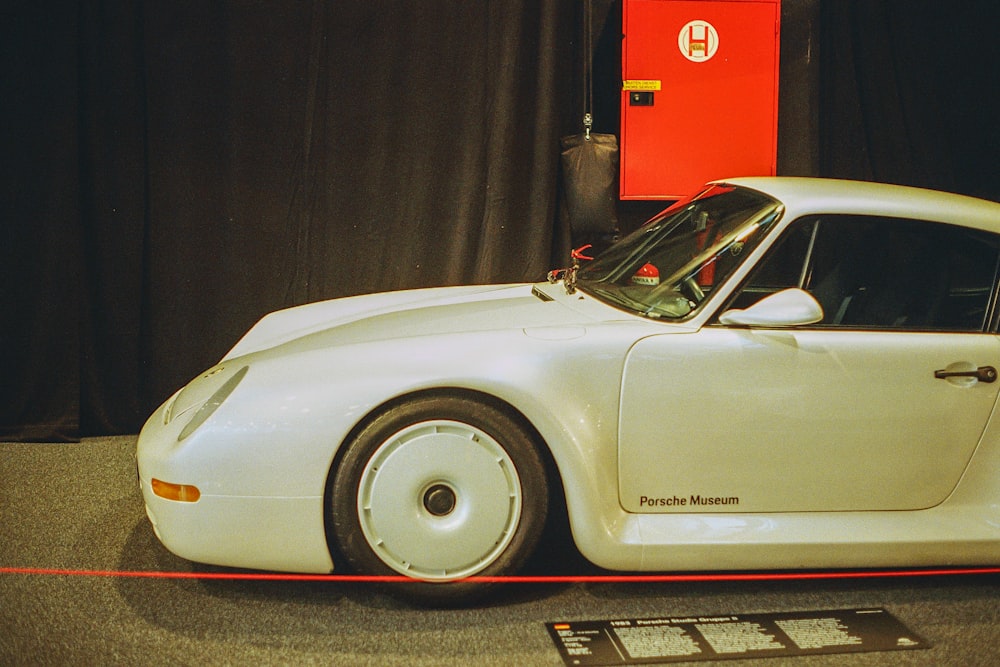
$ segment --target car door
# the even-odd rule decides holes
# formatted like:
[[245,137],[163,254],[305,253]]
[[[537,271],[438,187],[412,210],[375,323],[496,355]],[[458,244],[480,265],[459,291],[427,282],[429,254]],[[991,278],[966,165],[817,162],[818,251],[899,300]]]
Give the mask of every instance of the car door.
[[722,309],[746,307],[767,295],[789,287],[807,289],[821,304],[825,318],[816,325],[785,328],[727,327],[716,320],[694,333],[654,335],[639,341],[627,356],[622,391],[619,464],[621,504],[632,512],[762,512],[920,509],[937,505],[954,489],[977,445],[997,399],[1000,340],[990,330],[1000,243],[995,236],[960,227],[918,221],[844,216],[794,222]]

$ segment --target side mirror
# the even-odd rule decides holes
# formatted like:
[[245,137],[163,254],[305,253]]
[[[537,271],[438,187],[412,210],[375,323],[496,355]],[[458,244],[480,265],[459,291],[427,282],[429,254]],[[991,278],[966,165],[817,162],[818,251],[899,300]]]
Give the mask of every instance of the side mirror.
[[719,317],[719,322],[724,325],[754,327],[794,327],[817,323],[823,319],[823,311],[821,305],[806,291],[796,288],[789,288],[766,297],[746,309],[732,309],[725,312]]

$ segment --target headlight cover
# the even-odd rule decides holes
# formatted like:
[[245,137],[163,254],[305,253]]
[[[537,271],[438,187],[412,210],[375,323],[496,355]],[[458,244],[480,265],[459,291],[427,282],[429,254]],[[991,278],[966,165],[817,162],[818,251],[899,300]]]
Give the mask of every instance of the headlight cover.
[[179,443],[188,437],[208,419],[238,386],[249,370],[249,366],[243,366],[223,384],[199,407],[190,420],[180,432],[177,438]]

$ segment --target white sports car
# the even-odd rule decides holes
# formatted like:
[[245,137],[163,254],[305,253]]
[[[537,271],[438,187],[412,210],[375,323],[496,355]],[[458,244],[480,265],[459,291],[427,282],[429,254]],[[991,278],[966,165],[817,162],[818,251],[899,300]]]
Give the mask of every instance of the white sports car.
[[599,567],[627,571],[850,568],[1000,563],[1000,417],[994,416],[998,396],[1000,204],[913,188],[815,179],[749,178],[716,183],[668,209],[584,266],[555,272],[541,284],[435,288],[343,298],[268,314],[218,363],[167,400],[141,430],[137,457],[146,511],[162,544],[185,559],[227,566],[308,573],[346,571],[407,576],[406,592],[429,601],[463,599],[483,591],[482,578],[515,573],[539,541],[550,502],[562,497],[578,551]]

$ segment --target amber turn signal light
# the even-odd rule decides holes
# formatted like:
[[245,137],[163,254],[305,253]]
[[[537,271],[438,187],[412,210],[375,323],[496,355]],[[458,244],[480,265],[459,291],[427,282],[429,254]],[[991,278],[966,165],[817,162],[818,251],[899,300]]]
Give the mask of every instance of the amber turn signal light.
[[165,499],[182,502],[197,502],[200,497],[200,492],[195,486],[189,485],[167,483],[155,478],[151,480],[151,486],[154,494]]

